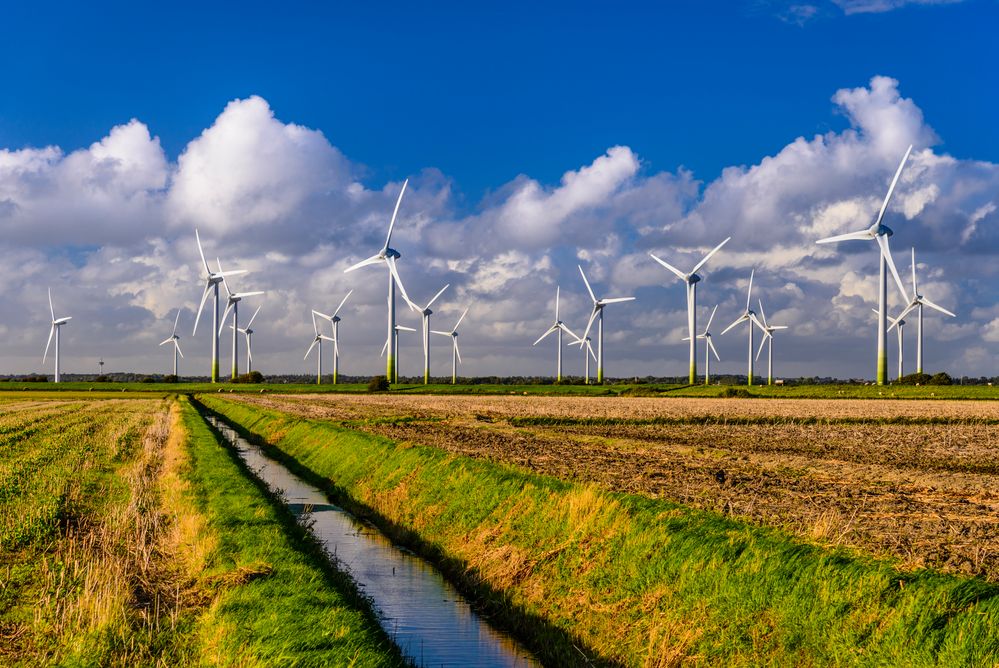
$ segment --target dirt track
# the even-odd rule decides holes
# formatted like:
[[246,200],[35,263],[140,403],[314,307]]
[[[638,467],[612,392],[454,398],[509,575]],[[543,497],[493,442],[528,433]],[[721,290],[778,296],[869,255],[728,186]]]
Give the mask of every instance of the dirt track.
[[[560,478],[593,481],[615,490],[666,498],[780,527],[824,544],[846,544],[877,554],[891,554],[910,567],[927,566],[999,580],[999,426],[985,422],[999,419],[999,402],[819,400],[778,400],[512,397],[477,397],[302,395],[239,398],[247,402],[317,418],[348,422],[363,430],[464,455],[503,461]],[[568,420],[586,418],[641,420],[669,418],[677,423],[543,426],[513,426],[510,419],[548,416]],[[884,424],[899,415],[910,418],[950,418],[957,424]],[[736,418],[760,423],[724,424]]]

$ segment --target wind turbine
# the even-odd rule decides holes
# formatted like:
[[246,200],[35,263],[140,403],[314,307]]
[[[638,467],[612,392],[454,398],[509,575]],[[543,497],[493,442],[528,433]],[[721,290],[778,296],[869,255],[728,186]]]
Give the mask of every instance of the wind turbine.
[[54,382],[59,383],[61,379],[60,354],[60,327],[73,318],[69,316],[56,319],[54,313],[54,309],[51,296],[51,289],[48,287],[48,296],[50,307],[51,319],[52,317],[50,332],[43,357],[43,365],[46,360],[49,347],[52,341],[53,333],[55,336],[55,365]]
[[[706,341],[705,354],[705,378],[704,385],[710,385],[710,355],[713,353],[717,361],[721,361],[712,341],[710,330],[710,326],[717,309],[717,304],[712,311],[703,333],[697,336],[698,339],[703,339]],[[689,337],[686,337],[682,340],[688,340]]]
[[[261,306],[258,306],[244,328],[240,328],[235,330],[244,334],[246,340],[247,356],[247,373],[252,373],[252,336],[254,331],[251,327],[253,321],[260,310]],[[229,326],[234,329],[234,324]]]
[[[212,363],[211,382],[218,383],[219,371],[219,296],[218,285],[224,277],[221,271],[213,272],[208,264],[204,254],[198,231],[196,228],[196,238],[199,251],[206,273],[205,279],[206,283],[202,299],[198,309],[192,335],[196,335],[197,328],[204,305],[209,293],[213,293],[212,355]],[[247,270],[234,270],[224,274],[230,276],[244,274]]]
[[458,327],[469,310],[467,307],[450,332],[432,330],[432,333],[451,337],[453,346],[452,347],[452,384],[456,384],[456,373],[457,363],[461,361],[460,354],[458,347]]
[[[593,303],[593,308],[583,335],[582,340],[588,340],[588,334],[595,319],[597,320],[597,351],[596,355],[597,367],[597,383],[602,384],[604,379],[603,366],[603,315],[604,307],[609,304],[631,301],[636,297],[611,298],[597,299],[580,265],[577,265],[587,289]],[[581,348],[584,343],[580,342]]]
[[709,252],[698,262],[690,272],[684,273],[655,255],[650,253],[651,257],[662,266],[673,273],[677,278],[685,283],[687,295],[688,324],[689,354],[689,384],[696,384],[696,363],[696,284],[702,279],[696,272],[707,262],[709,258],[719,250],[732,238],[728,237]]
[[848,240],[873,240],[877,242],[880,254],[878,324],[876,383],[883,386],[887,379],[887,271],[890,270],[905,302],[910,302],[891,256],[888,239],[894,232],[882,223],[883,218],[896,185],[912,149],[911,144],[904,155],[892,180],[875,222],[869,227],[863,230],[817,240],[818,244],[831,243]]
[[911,268],[913,296],[906,307],[898,317],[903,318],[915,309],[917,314],[917,365],[916,372],[920,374],[923,373],[923,307],[926,306],[952,317],[956,317],[955,314],[930,301],[918,292],[916,276],[916,266],[914,248],[912,250]]
[[104,362],[102,356],[99,360],[99,375],[103,375],[103,367],[105,363]]
[[[232,331],[232,380],[236,379],[238,375],[238,334],[240,330],[238,320],[238,307],[240,302],[243,298],[265,294],[264,291],[256,291],[240,293],[232,292],[229,287],[219,259],[217,257],[217,261],[219,268],[219,274],[223,275],[222,282],[227,294],[227,304],[221,320],[224,322],[230,310],[233,312]],[[219,333],[221,335],[221,325]]]
[[761,299],[758,300],[762,322],[763,336],[759,350],[756,357],[757,361],[762,352],[764,345],[768,343],[768,385],[773,385],[773,332],[787,328],[787,326],[781,325],[770,326],[767,321]]
[[317,378],[316,385],[322,384],[322,350],[321,341],[325,340],[332,341],[333,339],[320,333],[318,325],[316,321],[315,311],[313,311],[312,321],[313,321],[315,336],[303,359],[307,359],[313,348],[317,348]]
[[723,335],[741,322],[749,321],[748,342],[748,362],[747,385],[753,385],[754,364],[753,347],[754,349],[753,336],[753,325],[765,330],[763,325],[756,316],[755,312],[751,310],[751,294],[752,286],[755,270],[752,270],[749,281],[749,285],[747,293],[747,301],[744,313],[721,332],[722,336]]
[[338,324],[342,319],[337,315],[354,290],[350,290],[343,299],[332,315],[323,314],[317,311],[313,310],[314,315],[327,320],[331,323],[333,335],[333,385],[337,384],[338,380],[338,362],[339,358],[338,339]]
[[559,314],[560,289],[557,285],[555,308],[555,322],[531,345],[536,345],[553,332],[557,334],[558,347],[557,350],[557,373],[556,378],[557,382],[561,382],[562,378],[562,332],[567,333],[577,341],[581,338],[574,333],[560,320]]
[[589,371],[589,361],[591,357],[597,362],[597,357],[593,350],[591,337],[587,336],[572,345],[579,345],[584,354],[584,381],[586,385],[590,384]]
[[171,336],[166,339],[159,344],[161,346],[172,342],[174,347],[173,362],[173,374],[176,378],[178,374],[178,355],[184,357],[179,345],[179,335],[177,335],[177,327],[179,322],[180,308],[178,308]]
[[414,310],[419,310],[422,315],[422,326],[424,357],[424,383],[426,386],[429,382],[430,372],[430,318],[433,312],[430,307],[449,286],[448,283],[431,299],[423,309],[419,309],[419,307],[415,307]]
[[[396,319],[395,302],[395,288],[397,284],[403,297],[412,309],[416,307],[409,298],[402,283],[395,263],[402,255],[390,246],[391,238],[400,205],[408,183],[408,178],[404,183],[398,197],[391,220],[385,243],[378,253],[346,269],[345,274],[361,267],[373,264],[384,263],[387,267],[389,276],[388,293],[388,317],[386,343],[386,348],[395,334]],[[392,382],[398,382],[397,371],[398,366],[395,362],[393,349],[387,356],[386,377]]]
[[[395,365],[392,371],[397,380],[398,377],[399,355],[399,332],[404,331],[415,332],[417,329],[401,325],[396,325],[394,329],[392,340],[393,342],[393,355]],[[385,355],[388,348],[388,342],[387,340],[382,349],[381,355]]]

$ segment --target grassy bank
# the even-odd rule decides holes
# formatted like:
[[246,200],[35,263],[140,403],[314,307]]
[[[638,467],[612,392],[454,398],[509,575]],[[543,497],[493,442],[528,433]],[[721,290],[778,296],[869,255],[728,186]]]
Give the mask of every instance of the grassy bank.
[[482,598],[544,658],[553,663],[579,662],[578,645],[598,662],[632,665],[672,665],[691,660],[705,665],[814,664],[913,665],[990,665],[999,659],[999,587],[927,571],[902,572],[883,562],[804,544],[776,530],[763,529],[659,500],[606,492],[597,487],[563,482],[484,461],[446,455],[436,449],[399,445],[379,437],[211,396],[201,397],[203,403],[272,445],[272,451],[311,473],[344,502],[366,510],[386,529],[438,562]]

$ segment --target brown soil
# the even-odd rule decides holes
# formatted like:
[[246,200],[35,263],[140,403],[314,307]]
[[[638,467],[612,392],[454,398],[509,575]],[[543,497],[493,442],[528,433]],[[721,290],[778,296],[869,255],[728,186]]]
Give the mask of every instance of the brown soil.
[[[597,482],[613,490],[665,498],[779,527],[819,543],[848,545],[879,555],[894,555],[907,567],[929,566],[999,581],[999,427],[985,422],[999,418],[999,402],[774,400],[518,397],[352,396],[348,395],[240,397],[245,402],[315,418],[349,422],[353,427],[397,440],[512,464],[559,478]],[[623,424],[513,427],[509,418],[528,416],[566,418],[679,419],[679,424]],[[911,418],[948,418],[959,422],[951,424],[886,424],[882,421],[902,415]],[[734,417],[767,419],[761,424],[723,424]],[[831,423],[801,424],[805,419],[830,419]],[[834,422],[845,418],[866,420],[847,424]]]

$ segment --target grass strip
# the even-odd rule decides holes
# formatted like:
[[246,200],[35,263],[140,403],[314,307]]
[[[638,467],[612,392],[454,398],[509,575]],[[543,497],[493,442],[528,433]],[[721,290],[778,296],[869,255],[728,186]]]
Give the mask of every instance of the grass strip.
[[508,418],[509,425],[517,427],[542,426],[561,427],[588,426],[673,426],[694,425],[717,426],[781,426],[866,425],[898,425],[909,426],[932,425],[999,425],[999,419],[976,417],[918,417],[906,416],[872,417],[770,416],[743,416],[691,415],[679,417],[661,416],[649,418],[589,417],[532,416]]
[[395,444],[388,439],[212,396],[199,400],[270,447],[270,451],[327,488],[336,498],[437,563],[531,645],[543,660],[561,665],[580,661],[577,645],[596,654],[594,662],[630,665],[672,665],[687,661],[710,665],[993,665],[999,658],[999,587],[977,579],[965,579],[925,570],[904,572],[883,561],[803,543],[778,530],[756,527],[714,514],[670,503],[547,478],[496,463],[453,456],[431,448]]
[[213,665],[378,666],[399,666],[404,662],[379,625],[366,601],[358,594],[349,578],[331,567],[325,555],[282,503],[251,478],[234,453],[223,447],[193,406],[185,400],[183,404],[183,425],[188,435],[190,465],[185,474],[209,532],[217,534],[216,546],[209,558],[204,578],[218,590],[214,601],[198,622],[198,636],[202,649],[202,662]]

